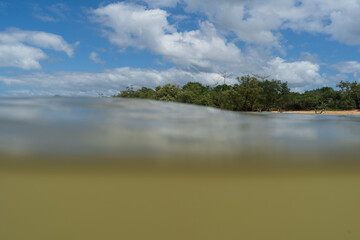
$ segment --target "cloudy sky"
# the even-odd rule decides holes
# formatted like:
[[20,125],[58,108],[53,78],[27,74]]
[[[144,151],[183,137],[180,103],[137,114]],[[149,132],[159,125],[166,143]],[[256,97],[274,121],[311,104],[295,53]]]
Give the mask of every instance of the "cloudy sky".
[[235,76],[226,80],[228,84],[235,83],[235,77],[250,74],[257,74],[288,82],[290,87],[297,92],[323,86],[335,86],[340,80],[357,81],[360,75],[360,0],[159,0],[105,1],[88,0],[84,1],[22,0],[0,0],[0,96],[33,95],[88,95],[95,96],[101,93],[108,95],[113,94],[129,85],[153,87],[167,83],[183,84],[189,81],[197,81],[211,86],[222,80],[219,73],[226,72]]

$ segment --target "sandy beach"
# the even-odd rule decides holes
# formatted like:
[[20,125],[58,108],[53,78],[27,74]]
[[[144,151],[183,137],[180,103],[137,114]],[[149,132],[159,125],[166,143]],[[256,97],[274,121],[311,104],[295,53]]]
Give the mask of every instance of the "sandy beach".
[[[358,110],[342,110],[338,111],[325,111],[321,113],[321,114],[328,115],[360,115],[360,111]],[[318,110],[317,113],[313,110],[311,111],[285,111],[281,112],[277,111],[273,111],[271,112],[278,113],[289,113],[306,114],[320,114],[320,110],[319,112]]]

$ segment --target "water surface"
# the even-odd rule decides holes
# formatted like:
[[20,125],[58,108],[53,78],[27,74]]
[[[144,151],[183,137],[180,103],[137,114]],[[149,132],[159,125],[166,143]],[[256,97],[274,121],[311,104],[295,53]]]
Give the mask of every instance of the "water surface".
[[34,155],[44,155],[52,157],[67,157],[71,156],[90,157],[112,157],[120,160],[130,156],[153,157],[184,156],[198,158],[204,157],[225,158],[235,161],[246,161],[245,156],[258,156],[264,158],[280,158],[285,157],[290,160],[301,157],[305,162],[308,157],[323,161],[331,159],[352,159],[360,153],[360,116],[338,116],[262,113],[239,113],[192,105],[133,99],[105,98],[71,98],[54,97],[50,98],[14,98],[0,99],[0,152],[12,156],[20,156],[24,158]]
[[360,168],[358,162],[360,138],[360,116],[334,116],[264,113],[238,113],[191,105],[141,100],[110,98],[54,98],[0,98],[0,239],[9,240],[116,240],[120,239],[135,240],[183,240],[187,239],[206,240],[232,239],[261,240],[317,240],[360,239]]

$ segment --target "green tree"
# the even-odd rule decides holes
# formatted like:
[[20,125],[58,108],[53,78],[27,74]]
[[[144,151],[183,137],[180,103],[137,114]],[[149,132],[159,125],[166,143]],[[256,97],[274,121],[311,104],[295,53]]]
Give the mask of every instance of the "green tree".
[[260,101],[262,110],[267,111],[268,111],[274,108],[278,108],[278,106],[280,95],[281,89],[282,91],[281,81],[271,80],[273,81],[266,80],[265,81],[259,82],[259,85],[262,89],[262,93],[260,97]]
[[117,96],[116,94],[116,97],[120,97],[129,98],[134,97],[134,94],[135,92],[132,85],[129,86],[128,87],[127,85],[126,90],[121,91]]
[[285,110],[290,103],[291,101],[291,92],[287,82],[283,82],[279,81],[276,83],[280,86],[279,97],[277,101],[277,107],[281,109]]
[[156,93],[153,89],[144,87],[142,87],[142,88],[134,92],[136,93],[132,94],[135,95],[133,96],[137,98],[150,99],[156,99]]
[[179,94],[181,90],[179,87],[179,86],[172,84],[167,84],[162,87],[156,87],[156,98],[157,100],[166,101],[176,101]]
[[204,86],[200,83],[194,82],[189,82],[181,88],[177,85],[167,84],[163,86],[159,86],[154,90],[150,88],[143,87],[135,91],[132,86],[127,87],[126,90],[120,92],[116,97],[124,97],[153,99],[167,101],[174,101],[186,103],[202,105],[237,111],[271,110],[275,109],[290,110],[314,110],[319,111],[328,110],[360,108],[360,84],[353,82],[342,81],[336,86],[340,88],[339,92],[330,87],[324,87],[306,91],[303,93],[291,92],[287,82],[282,82],[278,80],[270,80],[259,81],[257,78],[248,76],[238,77],[239,84],[230,85],[224,84],[213,87]]
[[260,93],[262,92],[262,88],[260,87],[259,82],[256,77],[251,77],[249,75],[238,78],[237,78],[240,83],[239,91],[243,98],[243,102],[242,109],[244,111],[253,111],[256,104],[259,98]]
[[336,86],[339,87],[341,90],[342,99],[341,103],[341,107],[347,109],[359,108],[359,84],[358,86],[357,82],[351,83],[347,81],[342,81]]
[[188,83],[182,87],[182,91],[179,93],[178,97],[178,101],[185,103],[188,103],[200,105],[209,105],[208,98],[209,87],[206,87],[199,83],[195,82],[190,82]]
[[360,109],[360,82],[359,85],[356,81],[352,83],[351,88],[352,92],[352,96],[355,102],[356,108],[359,109]]

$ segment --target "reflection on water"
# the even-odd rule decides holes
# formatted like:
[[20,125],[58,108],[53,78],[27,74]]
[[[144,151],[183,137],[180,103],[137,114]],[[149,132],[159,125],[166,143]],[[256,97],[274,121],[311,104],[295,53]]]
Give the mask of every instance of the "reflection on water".
[[26,156],[44,154],[52,156],[92,156],[113,157],[140,156],[145,157],[154,156],[185,155],[202,157],[211,156],[221,157],[226,156],[237,161],[236,157],[255,154],[260,154],[265,157],[276,156],[285,156],[289,158],[296,156],[311,156],[323,160],[334,157],[351,158],[360,152],[358,146],[360,142],[360,116],[350,116],[301,115],[293,114],[255,113],[238,113],[218,110],[210,108],[174,103],[112,98],[40,98],[0,99],[0,151],[5,154]]
[[316,240],[360,239],[360,166],[357,159],[360,152],[360,116],[338,116],[256,113],[237,113],[190,105],[139,100],[104,98],[55,98],[24,98],[0,99],[0,239],[9,240],[116,240],[120,239],[135,240],[175,240],[196,239],[217,240],[221,239]]

